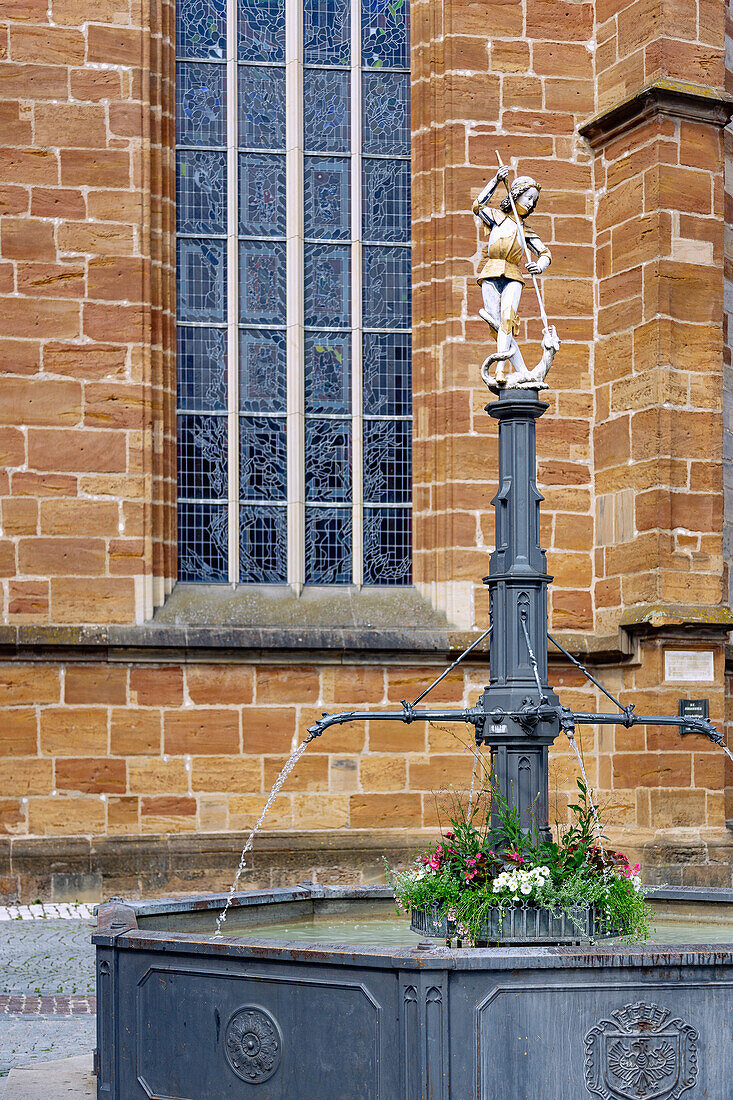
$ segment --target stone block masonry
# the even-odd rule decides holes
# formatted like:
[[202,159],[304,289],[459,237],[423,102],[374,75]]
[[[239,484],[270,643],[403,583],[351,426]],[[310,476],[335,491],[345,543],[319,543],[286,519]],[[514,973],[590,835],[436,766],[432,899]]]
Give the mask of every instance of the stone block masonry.
[[[191,599],[192,619],[172,617],[157,635],[175,577],[173,0],[15,0],[0,13],[0,577],[0,896],[10,901],[229,886],[236,850],[289,751],[322,710],[394,705],[418,695],[456,643],[426,647],[411,637],[374,654],[304,621],[239,648],[220,630],[226,621],[259,630],[237,600]],[[492,545],[496,438],[478,371],[489,341],[475,278],[482,242],[469,209],[497,156],[543,185],[534,224],[553,254],[544,287],[548,312],[562,339],[538,436],[538,483],[544,497],[541,536],[552,575],[551,629],[623,700],[649,712],[676,713],[679,697],[708,697],[714,722],[731,721],[731,660],[726,667],[733,488],[729,307],[731,198],[723,183],[732,77],[725,67],[726,16],[723,1],[413,0],[414,575],[420,593],[468,642],[488,619],[483,577]],[[380,876],[382,852],[409,854],[437,824],[436,792],[470,782],[470,757],[445,728],[372,722],[333,729],[312,746],[278,799],[247,884],[276,885],[308,878],[359,882]],[[658,880],[730,884],[733,775],[718,749],[670,730],[581,730],[586,765],[612,833]],[[665,680],[664,651],[713,652],[714,679],[705,682]],[[485,658],[443,682],[433,698],[454,706],[471,703],[486,682]],[[592,711],[604,704],[575,671],[553,658],[549,679],[568,703]],[[576,771],[560,741],[552,757],[551,814],[564,821]],[[542,332],[529,286],[522,295],[520,339],[531,365]],[[102,641],[115,624],[127,624],[123,641]]]
[[5,622],[142,622],[170,589],[174,575],[173,235],[172,166],[174,4],[168,0],[86,5],[66,0],[12,3],[0,17],[3,150],[0,154],[0,425],[0,568]]
[[[195,883],[226,887],[236,861],[237,839],[253,825],[288,754],[323,710],[393,706],[403,697],[414,698],[434,674],[434,667],[386,664],[378,668],[348,665],[38,663],[0,663],[0,897],[5,901],[96,899],[100,892],[174,890]],[[349,881],[375,880],[381,874],[380,836],[400,832],[398,842],[407,854],[442,822],[450,799],[470,786],[472,764],[466,728],[420,723],[405,727],[377,721],[334,727],[313,743],[277,798],[266,826],[265,846],[252,862],[248,885],[278,885],[311,877]],[[669,728],[579,730],[587,771],[614,840],[643,855],[652,837],[664,849],[672,836],[722,843],[726,821],[725,758],[718,748],[695,736],[682,738]],[[603,678],[625,703],[634,699],[639,709],[675,713],[679,686],[658,689],[664,642],[659,639],[645,648],[643,663],[631,659],[623,670],[604,669]],[[550,777],[551,821],[566,821],[578,771],[566,743],[560,738],[553,749]],[[470,705],[486,681],[487,668],[477,663],[445,679],[434,692],[435,704]],[[549,676],[564,701],[580,710],[598,710],[603,700],[575,669],[553,662]],[[188,833],[197,850],[211,848],[207,867],[170,863],[167,837]],[[711,696],[711,717],[723,723],[723,693]],[[714,869],[718,884],[730,884],[730,859]],[[722,669],[723,649],[717,642],[715,661]]]

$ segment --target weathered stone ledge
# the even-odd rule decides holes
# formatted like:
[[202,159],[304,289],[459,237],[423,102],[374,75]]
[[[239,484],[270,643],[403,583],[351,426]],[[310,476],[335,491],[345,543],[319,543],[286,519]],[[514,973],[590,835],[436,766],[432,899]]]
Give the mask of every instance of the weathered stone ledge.
[[706,123],[721,128],[727,125],[733,115],[733,100],[719,91],[705,86],[671,79],[662,79],[648,84],[637,92],[594,116],[579,127],[579,133],[586,138],[593,150],[650,118],[665,116]]
[[[96,901],[115,895],[134,898],[229,889],[247,832],[45,837],[0,837],[0,903],[29,902],[40,896],[44,901]],[[273,831],[260,834],[239,885],[242,890],[296,885],[302,882],[368,884],[384,881],[384,857],[392,864],[409,862],[438,832],[432,829],[387,829],[317,830],[299,833]],[[635,862],[640,861],[645,881],[651,885],[733,887],[733,832],[725,828],[681,828],[663,830],[609,829],[610,839]]]

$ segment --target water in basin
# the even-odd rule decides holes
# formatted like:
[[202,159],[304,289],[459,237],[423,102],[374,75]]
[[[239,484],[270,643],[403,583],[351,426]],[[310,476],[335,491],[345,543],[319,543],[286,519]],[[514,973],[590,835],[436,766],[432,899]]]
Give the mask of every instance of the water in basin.
[[[410,930],[408,918],[382,912],[371,915],[362,911],[357,914],[325,913],[277,922],[237,924],[234,909],[227,924],[227,935],[249,940],[286,941],[394,948],[413,947],[423,938]],[[656,915],[650,944],[692,944],[733,943],[733,911],[706,919],[671,915],[667,912]],[[621,941],[604,939],[603,944],[612,945]]]

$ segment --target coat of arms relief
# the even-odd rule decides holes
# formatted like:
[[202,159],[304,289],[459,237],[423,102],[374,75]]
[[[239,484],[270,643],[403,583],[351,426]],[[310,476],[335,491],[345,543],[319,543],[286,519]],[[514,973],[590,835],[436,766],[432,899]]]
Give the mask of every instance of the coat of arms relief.
[[612,1020],[602,1020],[588,1031],[585,1037],[585,1083],[590,1094],[605,1100],[675,1100],[696,1084],[698,1031],[679,1018],[673,1018],[671,1011],[652,1003],[637,1002],[627,1005],[611,1014]]

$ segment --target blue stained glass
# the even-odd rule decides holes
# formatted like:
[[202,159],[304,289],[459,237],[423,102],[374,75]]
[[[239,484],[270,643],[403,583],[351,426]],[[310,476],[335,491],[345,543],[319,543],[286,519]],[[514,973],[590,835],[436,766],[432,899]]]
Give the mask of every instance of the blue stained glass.
[[372,241],[410,242],[411,232],[411,181],[409,161],[365,158],[363,162],[363,236],[365,240]]
[[336,245],[307,245],[305,247],[305,325],[311,327],[348,327],[350,320],[350,249]]
[[315,152],[350,152],[350,104],[349,97],[350,79],[348,73],[330,70],[305,70],[303,78],[304,123],[304,149]]
[[362,372],[363,400],[363,411],[365,415],[410,415],[412,410],[411,333],[363,333],[363,368]]
[[177,337],[177,404],[179,411],[227,412],[227,335],[225,329],[178,326]]
[[409,67],[409,37],[410,7],[409,0],[362,0],[362,60],[364,67],[388,67],[405,68]]
[[363,529],[364,535],[364,585],[407,585],[411,583],[411,547],[412,517],[411,510],[406,508],[365,508]]
[[332,503],[349,501],[351,497],[351,422],[326,419],[305,419],[305,498],[307,502]]
[[222,152],[185,150],[177,152],[176,201],[178,233],[226,234],[226,154]]
[[226,58],[226,0],[177,0],[176,51],[178,56],[189,58]]
[[178,503],[178,581],[193,583],[225,583],[228,579],[228,514],[226,505],[210,504]]
[[287,510],[283,507],[252,506],[246,505],[240,508],[240,582],[246,584],[281,584],[287,582]]
[[406,155],[410,153],[410,74],[394,73],[363,73],[363,153]]
[[304,230],[306,238],[350,239],[350,162],[346,158],[305,156],[304,161]]
[[221,240],[200,240],[182,237],[177,243],[177,315],[181,321],[222,322],[226,321],[226,243]]
[[228,479],[227,466],[227,416],[178,415],[178,495],[180,499],[209,500],[226,500]]
[[284,331],[242,329],[239,338],[240,360],[240,386],[239,399],[241,412],[286,412],[287,407],[286,384],[286,340]]
[[239,0],[238,57],[240,61],[258,61],[281,62],[285,60],[285,0]]
[[284,236],[286,231],[286,172],[284,155],[239,154],[239,233],[249,236]]
[[225,126],[225,110],[226,102],[224,65],[181,62],[176,65],[176,140],[178,145],[203,146],[222,146],[226,145]]
[[285,148],[286,121],[285,106],[285,68],[264,68],[245,65],[239,65],[239,140],[242,147],[267,150]]
[[398,420],[366,420],[363,425],[364,500],[368,503],[409,503],[411,495],[412,462],[411,457],[411,422]]
[[260,418],[240,417],[240,496],[242,500],[258,500],[275,501],[287,499],[287,451],[286,420],[274,417]]
[[240,245],[240,283],[239,287],[240,309],[240,322],[253,324],[284,324],[286,315],[286,247],[284,242],[268,242],[242,241]]
[[352,519],[351,510],[347,508],[339,509],[306,507],[305,514],[305,549],[306,583],[320,585],[349,584],[352,578],[351,549]]
[[305,332],[305,408],[307,413],[349,413],[351,405],[350,334]]
[[350,0],[303,0],[303,24],[304,58],[305,64],[339,64],[348,65],[350,61]]
[[363,323],[366,328],[408,328],[411,323],[411,256],[409,248],[394,246],[390,247],[364,247],[363,252]]

